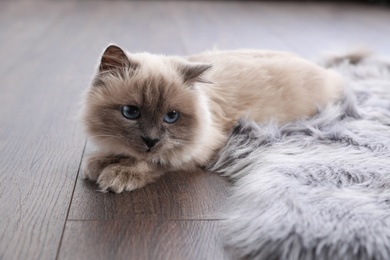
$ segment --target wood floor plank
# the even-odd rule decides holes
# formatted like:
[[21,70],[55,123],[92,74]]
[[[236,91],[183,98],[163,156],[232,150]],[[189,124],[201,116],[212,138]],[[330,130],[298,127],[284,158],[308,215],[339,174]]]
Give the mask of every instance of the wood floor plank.
[[[243,3],[236,1],[213,1],[209,2],[201,1],[196,1],[192,2],[176,2],[170,3],[173,7],[173,14],[183,35],[183,39],[187,52],[192,53],[202,52],[206,50],[210,50],[215,48],[220,49],[256,48],[265,49],[291,50],[284,40],[277,36],[265,26],[261,21],[257,20],[253,17],[247,15],[246,10],[240,8],[241,4],[246,6],[247,2]],[[265,3],[256,1],[251,4],[257,8],[261,8]]]
[[66,228],[63,241],[63,247],[67,250],[60,250],[58,259],[125,259],[144,259],[165,260],[177,259],[184,260],[203,259],[218,260],[231,259],[231,255],[224,249],[221,239],[219,225],[218,221],[168,221],[146,220],[135,221],[119,220],[114,220],[110,221],[71,221],[67,222]]
[[341,33],[345,40],[347,45],[351,46],[355,46],[360,43],[361,44],[382,56],[390,56],[390,51],[389,47],[390,41],[390,29],[388,25],[390,22],[390,12],[389,8],[377,6],[357,5],[345,6],[342,10],[338,9],[337,11],[339,19],[336,19],[337,25],[337,32]]
[[221,218],[220,213],[226,201],[229,185],[227,181],[216,174],[199,171],[194,173],[184,172],[178,172],[168,173],[154,183],[135,191],[120,194],[108,193],[102,193],[97,191],[98,187],[89,181],[79,179],[75,191],[72,204],[69,215],[69,220],[89,220],[118,219],[215,219]]
[[[78,128],[71,120],[75,98],[79,93],[79,83],[64,79],[62,73],[66,72],[68,67],[62,63],[61,70],[51,64],[54,59],[62,57],[51,49],[38,59],[33,59],[26,57],[15,66],[7,71],[0,79],[2,95],[0,95],[0,120],[1,124],[0,133],[0,212],[1,216],[0,227],[0,259],[52,259],[56,256],[76,178],[85,141]],[[45,34],[34,46],[30,46],[30,51],[36,50],[43,41],[54,42]],[[11,50],[3,56],[3,60],[12,60],[17,49]]]
[[[47,37],[46,33],[50,31],[55,25],[74,5],[69,1],[63,1],[58,3],[29,1],[0,1],[0,57],[7,58],[7,62],[0,62],[0,76],[3,75],[13,68],[17,68],[20,63],[34,46],[36,44],[40,42],[43,38]],[[42,14],[44,14],[44,19],[42,19]]]
[[[371,10],[369,16],[376,20],[380,24],[388,24],[388,19],[383,15],[383,11],[378,7],[374,7],[363,5],[358,5],[351,3],[319,3],[311,2],[307,3],[293,2],[270,2],[264,3],[261,7],[253,2],[246,4],[241,4],[248,16],[254,17],[271,31],[280,37],[296,52],[308,58],[316,58],[321,53],[328,51],[343,51],[365,45],[384,54],[388,54],[388,50],[389,36],[376,27],[366,25],[362,21],[361,17],[367,17],[367,10]],[[382,14],[379,19],[374,18],[376,13]]]
[[[86,47],[90,45],[95,46],[100,46],[100,51],[110,43],[115,43],[131,52],[140,52],[145,51],[160,54],[184,54],[183,48],[180,35],[176,28],[175,21],[172,19],[169,6],[165,2],[153,1],[123,1],[107,2],[81,1],[78,6],[77,16],[88,30],[94,30],[93,34],[88,32],[90,39],[82,45]],[[87,24],[83,23],[85,15],[90,15],[97,14],[94,20]],[[98,57],[101,53],[97,53],[96,61]]]

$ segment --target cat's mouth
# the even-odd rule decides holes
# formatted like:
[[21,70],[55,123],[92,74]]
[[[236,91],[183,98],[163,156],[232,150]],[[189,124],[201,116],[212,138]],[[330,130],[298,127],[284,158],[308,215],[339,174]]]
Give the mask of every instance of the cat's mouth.
[[158,149],[159,148],[155,147],[149,148],[149,147],[145,149],[144,152],[144,153],[148,154],[152,154],[156,152]]
[[138,148],[138,152],[139,156],[145,158],[143,159],[147,159],[154,156],[159,154],[165,150],[165,148],[164,146],[160,144],[156,144],[155,146],[151,147],[146,146]]

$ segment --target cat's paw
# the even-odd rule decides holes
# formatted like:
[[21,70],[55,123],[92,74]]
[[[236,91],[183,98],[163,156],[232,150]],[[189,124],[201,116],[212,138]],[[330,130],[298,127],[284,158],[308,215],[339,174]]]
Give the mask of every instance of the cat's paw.
[[119,162],[119,159],[115,157],[92,156],[91,156],[87,159],[87,161],[83,168],[83,173],[85,178],[93,181],[97,181],[100,175],[104,169],[108,166]]
[[148,177],[143,173],[137,172],[138,168],[120,165],[110,165],[103,169],[97,180],[97,182],[102,192],[112,191],[116,193],[120,193],[124,191],[131,191],[136,189],[141,188],[150,182],[151,182],[155,179]]

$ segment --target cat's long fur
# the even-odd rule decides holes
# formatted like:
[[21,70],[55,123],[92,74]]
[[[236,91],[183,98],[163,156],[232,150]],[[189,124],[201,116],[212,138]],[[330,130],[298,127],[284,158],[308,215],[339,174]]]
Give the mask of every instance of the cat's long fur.
[[[97,181],[103,191],[111,190],[117,192],[139,188],[154,180],[163,173],[174,170],[191,170],[197,167],[206,165],[224,144],[232,127],[240,117],[248,117],[257,121],[274,121],[282,123],[314,115],[318,109],[337,99],[343,91],[343,81],[338,75],[289,53],[251,50],[225,51],[216,51],[185,57],[152,55],[148,53],[129,54],[116,46],[112,45],[107,48],[102,57],[98,72],[86,94],[82,116],[88,135],[100,147],[101,151],[90,156],[84,168],[85,177]],[[140,118],[129,120],[121,114],[122,106],[132,106],[140,109]],[[180,116],[177,122],[170,124],[163,121],[164,115],[172,111],[180,112]],[[154,147],[146,146],[145,139],[159,140]]]

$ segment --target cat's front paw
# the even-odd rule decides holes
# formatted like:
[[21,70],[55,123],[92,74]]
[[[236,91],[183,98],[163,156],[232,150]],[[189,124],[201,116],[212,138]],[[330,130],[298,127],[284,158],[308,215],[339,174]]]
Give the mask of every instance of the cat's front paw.
[[102,156],[98,154],[99,155],[93,155],[88,158],[83,168],[83,173],[85,178],[93,181],[97,181],[100,175],[104,169],[108,166],[119,162],[120,158],[114,156],[112,157],[106,156]]
[[150,182],[154,181],[154,177],[144,172],[139,172],[140,169],[136,167],[132,167],[120,165],[110,165],[103,169],[97,180],[97,182],[102,192],[112,191],[116,193],[120,193],[124,191],[131,191],[143,187]]

